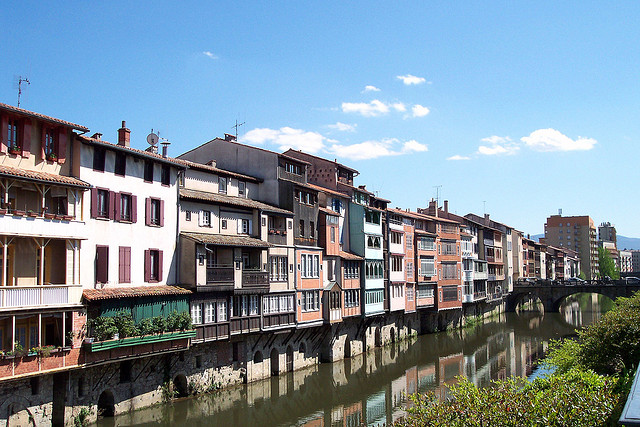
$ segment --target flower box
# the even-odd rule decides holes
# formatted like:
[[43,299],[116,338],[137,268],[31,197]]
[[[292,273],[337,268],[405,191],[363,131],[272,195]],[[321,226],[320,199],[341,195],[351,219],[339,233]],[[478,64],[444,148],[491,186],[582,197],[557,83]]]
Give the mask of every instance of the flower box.
[[38,213],[33,211],[28,211],[27,214],[28,217],[30,217],[34,218],[38,216]]
[[72,215],[64,215],[63,214],[62,219],[66,221],[70,221],[74,219],[74,216]]
[[13,210],[12,213],[13,216],[23,216],[27,213],[25,211],[21,210]]
[[0,215],[4,215],[7,214],[7,209],[2,208],[1,210],[0,208]]
[[8,149],[9,153],[9,154],[13,155],[17,155],[21,154],[22,151],[20,147],[13,146]]
[[53,219],[55,218],[55,214],[49,213],[44,213],[44,217],[47,219]]

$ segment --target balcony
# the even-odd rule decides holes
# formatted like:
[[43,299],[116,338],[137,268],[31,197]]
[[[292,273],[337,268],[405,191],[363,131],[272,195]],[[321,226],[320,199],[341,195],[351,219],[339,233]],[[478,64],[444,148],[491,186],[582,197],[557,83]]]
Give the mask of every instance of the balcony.
[[278,178],[303,184],[307,182],[304,175],[300,175],[286,171],[283,167],[279,166],[278,169]]
[[242,273],[242,288],[250,289],[254,290],[263,289],[268,292],[269,286],[269,279],[267,271],[253,270],[244,270]]
[[78,285],[49,285],[39,286],[8,286],[0,287],[0,310],[22,308],[45,307],[75,304],[79,304],[82,296],[82,286]]
[[39,237],[43,236],[55,238],[72,238],[83,239],[87,237],[85,222],[74,220],[72,216],[64,215],[56,215],[36,216],[27,212],[21,211],[14,211],[12,215],[7,213],[1,214],[6,210],[0,210],[0,234],[14,235],[19,233],[22,236],[30,236]]
[[267,239],[268,243],[279,245],[287,245],[287,231],[283,229],[282,230],[274,229],[269,229]]
[[207,284],[224,283],[229,283],[233,284],[234,280],[234,270],[233,266],[215,266],[213,267],[207,267],[207,276],[206,278]]

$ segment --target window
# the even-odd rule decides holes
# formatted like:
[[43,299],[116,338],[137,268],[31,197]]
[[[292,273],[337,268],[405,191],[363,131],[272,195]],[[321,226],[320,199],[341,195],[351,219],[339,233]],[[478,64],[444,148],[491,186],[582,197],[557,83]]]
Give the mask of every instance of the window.
[[330,227],[330,241],[331,243],[335,243],[336,241],[336,228],[334,227]]
[[358,289],[349,289],[344,291],[345,303],[345,307],[348,308],[359,306],[360,304],[359,298],[360,294],[360,290]]
[[445,255],[456,255],[457,253],[457,245],[455,241],[454,242],[448,241],[443,241],[441,247],[442,245],[442,254]]
[[402,233],[395,232],[391,232],[390,235],[390,243],[393,244],[397,244],[401,245],[402,243]]
[[93,153],[93,169],[97,171],[105,171],[105,163],[106,151],[104,147],[94,146]]
[[380,212],[374,211],[367,209],[366,208],[365,213],[365,221],[368,223],[376,224],[380,224]]
[[55,134],[54,130],[46,127],[43,131],[43,146],[42,148],[45,158],[50,159],[56,154],[55,147]]
[[225,177],[219,177],[218,180],[218,192],[224,194],[228,193],[227,192],[227,178]]
[[[126,154],[121,152],[115,152],[115,163],[114,174],[121,176],[126,176]],[[102,166],[102,170],[104,170],[104,150],[103,150]],[[95,168],[95,156],[94,158],[94,170]]]
[[263,314],[271,314],[294,311],[294,295],[267,295],[263,296]]
[[444,279],[454,279],[458,278],[457,268],[457,264],[453,263],[454,264],[443,264],[441,265],[442,277]]
[[19,150],[20,148],[19,144],[18,131],[17,121],[9,119],[7,129],[7,146],[9,150]]
[[436,248],[435,242],[435,238],[431,237],[419,237],[418,240],[418,249],[421,250],[435,250]]
[[163,226],[164,218],[163,207],[164,209],[164,201],[159,199],[151,198],[147,198],[146,210],[146,214],[147,220],[146,225],[157,226]]
[[306,278],[315,278],[319,277],[319,255],[309,254],[301,254],[301,277]]
[[120,193],[120,201],[119,220],[123,221],[132,222],[132,194]]
[[411,261],[407,261],[406,264],[406,275],[408,279],[412,279],[413,277],[413,262]]
[[227,321],[227,301],[225,300],[219,300],[218,303],[218,322],[222,322]]
[[426,285],[419,285],[417,289],[417,297],[421,299],[424,298],[433,298],[434,296],[434,290],[432,286]]
[[191,221],[191,211],[185,211],[185,220],[187,221]]
[[221,222],[221,229],[227,229],[227,221],[226,219],[222,219]]
[[202,304],[200,303],[195,303],[191,305],[191,313],[192,323],[195,324],[201,324],[203,323],[202,312]]
[[251,221],[247,219],[242,219],[241,222],[241,230],[240,230],[242,234],[250,234],[250,225]]
[[119,283],[131,283],[131,247],[125,247],[119,246]]
[[158,282],[162,281],[162,274],[163,252],[157,249],[150,249],[145,251],[145,264],[144,276],[145,282]]
[[304,220],[301,219],[299,225],[299,236],[303,238],[304,236]]
[[96,283],[108,283],[108,275],[109,253],[109,247],[107,246],[98,245],[96,248],[96,258],[95,263]]
[[242,197],[244,197],[246,194],[246,186],[245,182],[241,181],[239,181],[238,184],[238,195]]
[[367,239],[367,247],[373,249],[380,249],[381,247],[381,237],[379,236],[368,236]]
[[446,286],[442,288],[441,299],[442,301],[446,302],[457,301],[458,299],[458,291],[457,286]]
[[381,290],[367,291],[366,290],[365,297],[365,304],[369,305],[370,304],[379,304],[383,302],[384,300],[384,296],[382,288]]
[[413,235],[411,234],[407,234],[406,237],[406,249],[409,250],[413,250]]
[[383,271],[382,260],[378,260],[372,261],[367,260],[365,263],[365,279],[379,279],[383,278]]
[[109,218],[110,195],[108,190],[101,189],[97,189],[97,217],[102,218]]
[[312,311],[319,311],[319,298],[320,294],[318,290],[313,291],[305,291],[301,292],[301,309],[303,312]]
[[249,315],[251,316],[255,315],[259,315],[259,299],[258,295],[250,295],[249,298]]
[[273,282],[283,282],[287,281],[288,277],[288,271],[287,266],[288,262],[286,256],[269,256],[269,280]]
[[302,169],[300,165],[297,165],[292,163],[286,162],[285,165],[285,170],[290,173],[298,175],[302,175]]
[[401,256],[391,256],[391,271],[396,272],[402,272],[403,270],[403,257]]
[[144,171],[144,181],[147,182],[153,182],[154,168],[154,166],[153,161],[147,160],[146,162],[145,160]]
[[406,291],[407,301],[414,301],[414,290],[412,286],[408,286]]
[[205,227],[211,227],[211,212],[209,211],[204,210],[200,212],[200,224],[198,225]]
[[425,276],[430,277],[435,275],[435,261],[433,257],[421,257],[420,260],[419,276]]
[[205,302],[204,305],[204,323],[214,323],[216,319],[216,302]]
[[359,278],[359,262],[355,261],[346,261],[344,265],[344,275],[345,279],[350,279]]
[[312,221],[310,221],[310,228],[309,235],[311,239],[315,238],[315,223]]

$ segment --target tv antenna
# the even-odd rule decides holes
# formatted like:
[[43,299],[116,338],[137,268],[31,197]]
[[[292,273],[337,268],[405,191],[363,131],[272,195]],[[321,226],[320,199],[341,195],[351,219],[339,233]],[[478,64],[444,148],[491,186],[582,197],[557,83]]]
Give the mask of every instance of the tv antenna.
[[439,206],[439,198],[440,190],[442,187],[442,185],[437,185],[432,187],[436,189],[436,210]]
[[238,123],[238,122],[236,119],[234,127],[233,125],[232,128],[235,128],[235,136],[236,142],[238,139],[238,128],[246,123],[247,122]]
[[486,215],[486,200],[483,200],[483,214]]
[[30,81],[25,77],[19,76],[18,81],[18,97],[17,106],[20,107],[20,101],[22,90],[22,84],[23,82],[29,84],[30,86]]
[[157,153],[157,145],[159,141],[160,137],[159,136],[160,132],[159,131],[155,133],[153,129],[152,129],[150,134],[146,137],[148,144],[149,142],[150,147],[148,147],[146,151],[152,152],[153,153]]

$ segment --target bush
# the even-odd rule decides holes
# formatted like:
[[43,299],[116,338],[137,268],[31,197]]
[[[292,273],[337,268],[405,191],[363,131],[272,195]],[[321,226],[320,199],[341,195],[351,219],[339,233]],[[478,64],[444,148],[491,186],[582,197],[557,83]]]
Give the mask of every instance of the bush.
[[439,402],[433,393],[421,394],[410,396],[414,406],[410,408],[408,417],[396,423],[396,426],[546,426],[591,426],[600,425],[611,417],[618,397],[614,391],[616,379],[604,377],[588,371],[571,370],[565,373],[537,379],[529,384],[525,378],[516,378],[500,381],[493,381],[490,387],[478,388],[465,378],[460,378],[457,385],[449,386],[450,398]]
[[132,316],[130,312],[121,311],[117,313],[114,317],[114,322],[118,332],[120,338],[125,338],[127,337],[139,335],[139,332],[136,326]]
[[152,318],[143,318],[138,324],[138,330],[140,335],[149,335],[154,333],[155,331]]
[[92,319],[88,322],[92,332],[93,337],[99,341],[109,340],[118,332],[118,328],[116,327],[115,322],[113,317],[101,316],[95,319]]
[[182,331],[192,329],[191,317],[188,312],[178,312],[174,310],[166,319],[162,316],[158,316],[151,318],[144,318],[136,325],[131,314],[124,311],[119,312],[113,317],[101,316],[95,319],[89,319],[88,324],[92,331],[92,335],[96,340],[101,341],[112,339],[116,332],[121,338],[173,331]]
[[153,331],[155,333],[160,333],[165,331],[167,327],[167,323],[163,316],[157,316],[152,319]]

